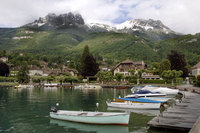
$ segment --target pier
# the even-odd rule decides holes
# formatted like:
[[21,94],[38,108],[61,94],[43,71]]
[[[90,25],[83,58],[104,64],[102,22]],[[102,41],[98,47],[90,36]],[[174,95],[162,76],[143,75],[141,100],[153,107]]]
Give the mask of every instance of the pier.
[[200,95],[195,93],[189,92],[183,92],[184,95],[181,102],[177,102],[171,107],[170,107],[162,113],[150,121],[146,124],[152,128],[157,128],[173,130],[178,130],[184,132],[189,132],[197,120],[200,115]]

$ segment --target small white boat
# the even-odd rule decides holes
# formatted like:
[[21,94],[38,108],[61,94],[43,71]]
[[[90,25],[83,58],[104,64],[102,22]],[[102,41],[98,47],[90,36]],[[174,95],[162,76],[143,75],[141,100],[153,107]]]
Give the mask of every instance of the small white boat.
[[26,85],[20,84],[14,87],[17,88],[33,88],[35,86],[31,85]]
[[61,120],[65,120],[75,122],[85,123],[94,124],[103,124],[120,125],[128,125],[129,119],[129,114],[125,113],[121,113],[103,112],[95,112],[77,111],[69,111],[61,110],[51,109],[50,116],[52,118]]
[[134,103],[129,101],[121,102],[110,102],[106,101],[108,107],[124,108],[129,109],[160,109],[160,103]]
[[[91,127],[91,124],[87,124],[74,122],[58,120],[54,119],[51,119],[50,122],[50,124],[53,124],[64,127],[65,129],[70,129],[71,132],[73,128],[73,131],[81,133],[129,133],[129,129],[128,126],[111,125],[92,125]],[[66,130],[68,131],[70,130]]]
[[84,84],[86,85],[81,85],[73,87],[76,89],[99,89],[103,88],[99,85],[91,84]]
[[56,83],[46,83],[45,82],[44,87],[57,87],[59,85]]

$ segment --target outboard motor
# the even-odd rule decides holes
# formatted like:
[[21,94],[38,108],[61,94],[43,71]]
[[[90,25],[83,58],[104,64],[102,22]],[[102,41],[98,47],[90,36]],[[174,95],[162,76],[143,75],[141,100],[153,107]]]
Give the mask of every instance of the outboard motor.
[[109,99],[106,100],[108,101],[106,102],[111,103],[111,100]]
[[57,108],[55,107],[51,107],[50,113],[51,112],[57,113],[55,112],[57,112]]

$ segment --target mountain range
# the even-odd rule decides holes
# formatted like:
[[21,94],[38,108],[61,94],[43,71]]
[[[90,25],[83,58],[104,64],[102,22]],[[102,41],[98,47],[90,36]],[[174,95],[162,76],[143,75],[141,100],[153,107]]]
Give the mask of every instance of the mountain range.
[[41,17],[33,22],[27,24],[17,28],[0,28],[0,49],[4,49],[10,51],[18,51],[43,55],[54,56],[60,56],[66,59],[75,59],[79,58],[85,45],[89,46],[91,51],[96,57],[107,58],[116,62],[120,61],[124,59],[130,58],[136,61],[139,60],[143,60],[147,62],[159,61],[166,57],[170,50],[176,50],[185,54],[190,64],[196,63],[200,50],[196,49],[200,41],[200,34],[192,35],[184,35],[176,32],[172,30],[166,26],[159,20],[147,19],[149,20],[139,19],[129,20],[123,23],[113,26],[103,24],[95,23],[86,24],[84,20],[80,14],[74,14],[70,12],[69,13],[57,15],[53,13],[49,14],[41,19]]
[[74,14],[70,12],[71,13],[57,15],[53,13],[49,14],[43,18],[40,17],[39,19],[34,21],[34,22],[27,24],[23,27],[35,28],[39,28],[45,30],[51,30],[76,27],[88,33],[103,32],[127,33],[132,34],[136,34],[144,37],[153,41],[162,40],[180,35],[172,30],[166,26],[159,20],[155,20],[151,19],[147,20],[141,19],[129,20],[123,23],[116,25],[115,27],[104,24],[96,23],[84,24],[84,20],[80,14]]

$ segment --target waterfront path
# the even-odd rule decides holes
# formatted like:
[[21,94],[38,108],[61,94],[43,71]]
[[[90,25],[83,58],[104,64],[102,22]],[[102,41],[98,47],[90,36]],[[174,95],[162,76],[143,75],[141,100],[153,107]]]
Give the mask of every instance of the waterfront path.
[[192,128],[194,124],[197,120],[200,115],[200,95],[196,93],[188,92],[185,91],[183,92],[184,96],[181,102],[176,102],[176,104],[171,107],[170,107],[161,114],[154,118],[150,121],[148,123],[149,126],[152,127],[168,129],[173,129],[187,132]]

